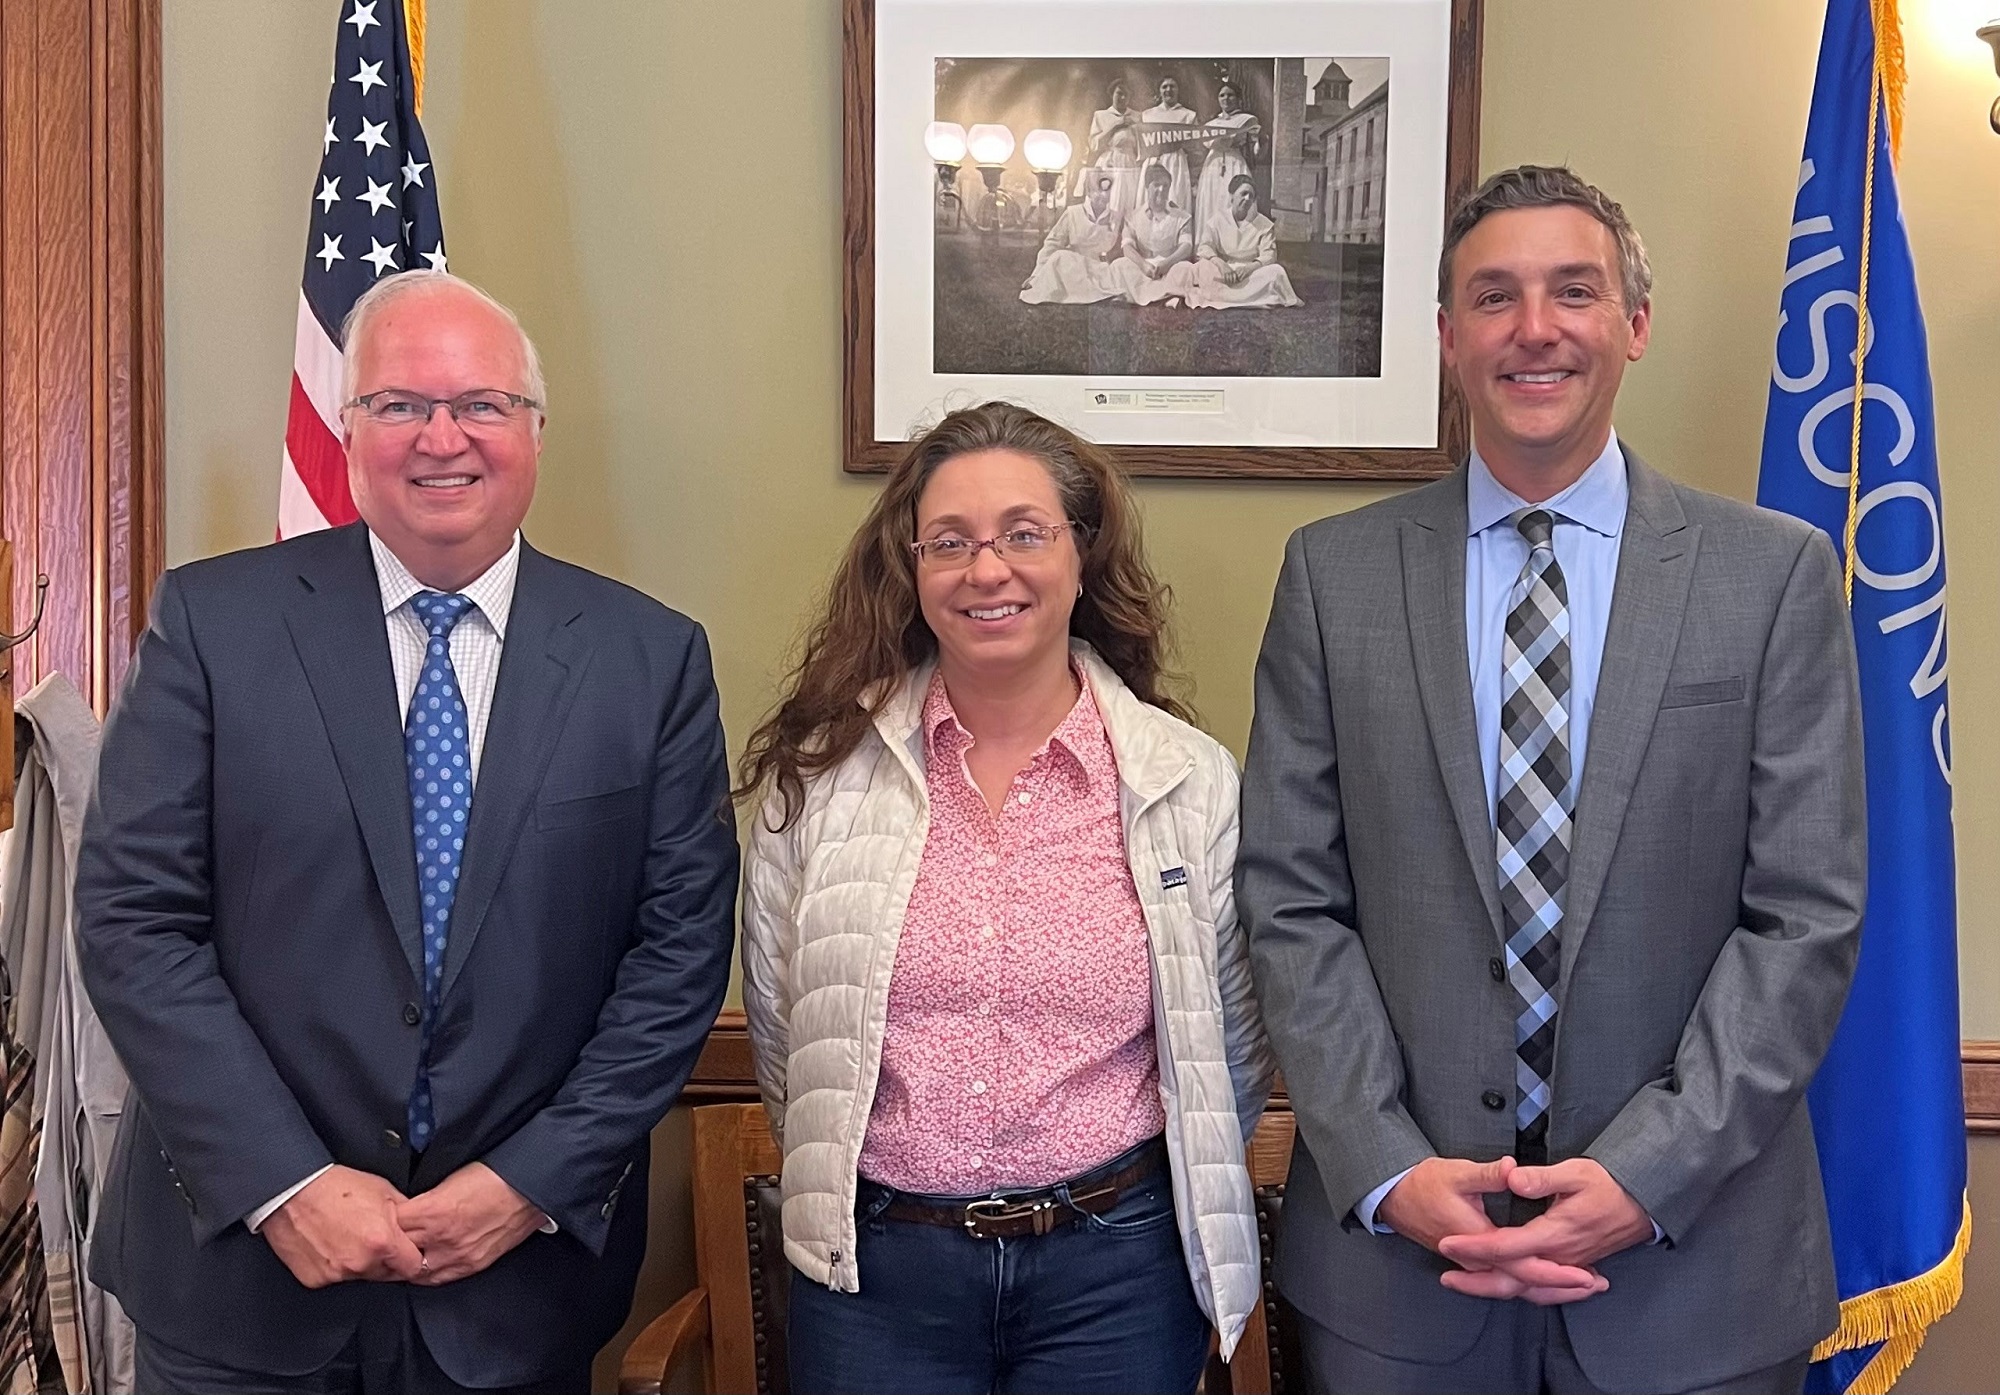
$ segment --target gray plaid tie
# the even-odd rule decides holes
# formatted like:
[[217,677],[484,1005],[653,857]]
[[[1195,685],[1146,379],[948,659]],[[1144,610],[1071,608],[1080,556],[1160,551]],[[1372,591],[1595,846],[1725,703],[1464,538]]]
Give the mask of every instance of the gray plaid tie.
[[1504,636],[1499,775],[1496,812],[1498,865],[1509,978],[1524,1006],[1517,1017],[1517,1152],[1544,1158],[1556,1027],[1561,923],[1569,861],[1574,797],[1569,740],[1571,658],[1566,583],[1552,547],[1553,517],[1544,509],[1527,509],[1510,520],[1531,546],[1530,557],[1515,585]]

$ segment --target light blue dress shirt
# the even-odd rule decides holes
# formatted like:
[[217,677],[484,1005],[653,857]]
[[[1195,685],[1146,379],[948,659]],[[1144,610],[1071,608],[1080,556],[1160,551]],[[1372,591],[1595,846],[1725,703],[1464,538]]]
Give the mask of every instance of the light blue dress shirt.
[[[1590,723],[1612,603],[1629,492],[1625,460],[1614,431],[1602,453],[1572,485],[1547,501],[1532,506],[1502,486],[1474,447],[1468,471],[1465,583],[1466,650],[1489,818],[1494,820],[1497,796],[1504,633],[1514,588],[1530,556],[1529,543],[1508,520],[1519,510],[1536,506],[1554,515],[1553,546],[1565,580],[1571,624],[1571,684],[1569,714],[1572,809],[1584,766]],[[1378,1206],[1407,1170],[1372,1190],[1356,1207],[1357,1218],[1375,1233],[1391,1233],[1374,1220]]]

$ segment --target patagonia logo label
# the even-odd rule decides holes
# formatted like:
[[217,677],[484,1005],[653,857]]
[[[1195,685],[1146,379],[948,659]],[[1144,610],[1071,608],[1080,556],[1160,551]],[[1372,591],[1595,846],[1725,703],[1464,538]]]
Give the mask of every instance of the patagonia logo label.
[[1189,880],[1185,867],[1175,867],[1162,871],[1161,876],[1161,882],[1163,890],[1169,890],[1185,886]]

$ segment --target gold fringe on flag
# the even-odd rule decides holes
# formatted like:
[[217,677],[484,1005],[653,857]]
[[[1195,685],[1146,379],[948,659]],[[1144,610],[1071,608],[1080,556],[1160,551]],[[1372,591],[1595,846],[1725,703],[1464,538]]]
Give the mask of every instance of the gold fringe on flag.
[[1876,40],[1876,74],[1883,91],[1889,122],[1889,138],[1892,160],[1899,163],[1904,121],[1904,101],[1907,71],[1898,0],[1871,0],[1873,23]]
[[1861,1294],[1842,1302],[1840,1328],[1815,1348],[1812,1360],[1821,1361],[1839,1352],[1877,1343],[1884,1345],[1847,1387],[1847,1395],[1886,1395],[1915,1358],[1931,1325],[1955,1308],[1963,1293],[1963,1267],[1972,1236],[1972,1215],[1968,1196],[1964,1203],[1962,1223],[1951,1251],[1933,1269],[1906,1281]]
[[[410,53],[413,84],[413,105],[416,116],[421,120],[424,94],[426,17],[425,0],[404,0],[404,11],[407,39]],[[1874,0],[1878,8],[1885,2],[1894,10],[1893,0]]]

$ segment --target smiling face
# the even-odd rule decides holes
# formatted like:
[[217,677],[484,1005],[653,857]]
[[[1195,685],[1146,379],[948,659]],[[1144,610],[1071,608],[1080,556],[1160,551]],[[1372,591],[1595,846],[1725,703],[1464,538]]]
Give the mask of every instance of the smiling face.
[[[1043,667],[1067,665],[1070,616],[1077,598],[1082,565],[1073,530],[1065,529],[1045,550],[1031,558],[1003,559],[990,547],[981,549],[969,567],[939,571],[919,564],[916,578],[920,609],[936,640],[948,682],[954,677],[1001,686]],[[1012,449],[989,449],[954,457],[935,469],[915,508],[918,541],[948,536],[982,540],[1024,527],[1063,526],[1067,519],[1055,482],[1040,460]]]
[[1158,90],[1161,105],[1171,107],[1178,104],[1178,84],[1174,78],[1169,77],[1161,80]]
[[[344,413],[344,438],[351,493],[358,513],[377,537],[427,586],[453,591],[476,578],[505,553],[533,498],[541,444],[538,413],[525,411],[503,429],[487,427],[469,435],[442,405],[423,424],[383,425],[356,408]],[[359,347],[354,390],[357,396],[395,387],[438,399],[483,388],[528,395],[529,384],[522,342],[516,329],[492,307],[454,287],[405,293],[381,308]]]
[[1445,365],[1457,374],[1471,414],[1475,444],[1493,469],[1546,480],[1560,488],[1587,468],[1609,439],[1615,402],[1625,365],[1642,357],[1650,335],[1650,303],[1624,308],[1616,237],[1582,207],[1557,205],[1497,212],[1479,221],[1456,247],[1451,266],[1451,305],[1438,316]]
[[1220,91],[1218,99],[1221,114],[1228,115],[1235,113],[1237,109],[1237,96],[1233,88],[1223,87]]

